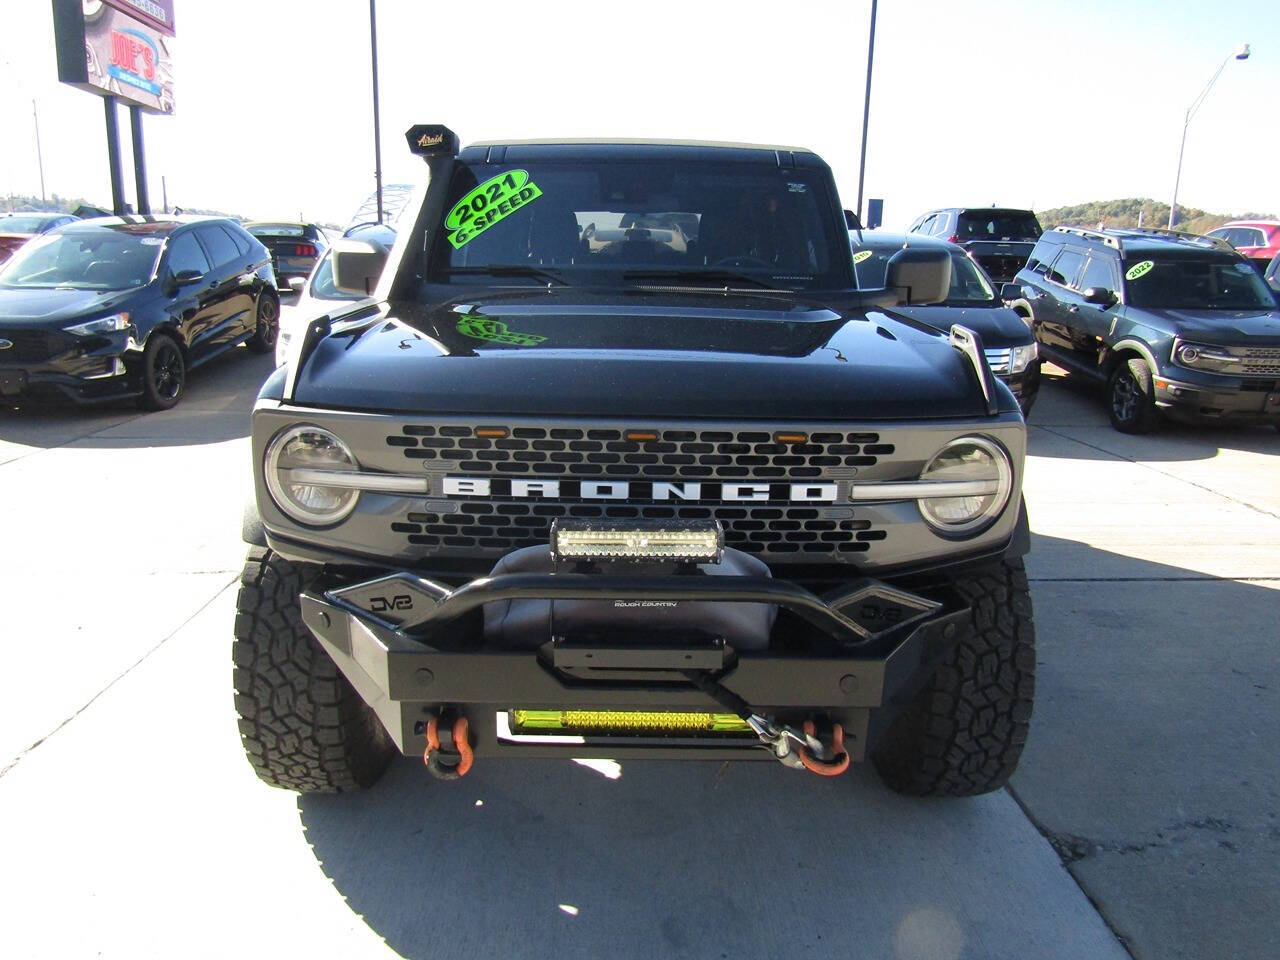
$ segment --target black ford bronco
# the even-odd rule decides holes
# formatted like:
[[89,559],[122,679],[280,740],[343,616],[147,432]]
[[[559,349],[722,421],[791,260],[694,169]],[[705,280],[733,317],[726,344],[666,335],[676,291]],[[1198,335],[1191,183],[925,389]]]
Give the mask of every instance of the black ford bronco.
[[1031,605],[1022,560],[1030,541],[1021,494],[1026,428],[1012,394],[990,374],[980,338],[959,325],[946,333],[893,312],[898,303],[943,301],[950,282],[947,252],[907,249],[893,257],[883,290],[856,291],[842,210],[829,167],[806,149],[721,144],[556,141],[459,144],[447,127],[415,126],[408,135],[430,174],[390,253],[340,240],[332,253],[338,284],[374,298],[311,323],[260,393],[251,424],[257,502],[246,517],[247,560],[235,623],[234,681],[243,747],[263,781],[310,793],[369,786],[396,753],[422,756],[433,775],[450,780],[495,757],[768,759],[826,776],[870,758],[892,789],[914,794],[974,794],[1000,787],[1012,773],[1028,733],[1035,661]]

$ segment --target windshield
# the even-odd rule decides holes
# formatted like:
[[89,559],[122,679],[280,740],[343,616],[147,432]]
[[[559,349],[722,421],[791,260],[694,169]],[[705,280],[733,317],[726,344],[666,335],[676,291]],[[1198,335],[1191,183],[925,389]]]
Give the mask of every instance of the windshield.
[[1161,309],[1274,309],[1276,304],[1270,289],[1251,265],[1239,259],[1134,259],[1124,260],[1126,303],[1134,306]]
[[517,165],[459,164],[451,184],[443,229],[436,230],[430,272],[432,280],[492,281],[484,272],[495,268],[509,276],[542,270],[539,282],[546,283],[548,274],[562,281],[622,286],[674,281],[734,286],[797,288],[834,288],[848,285],[845,229],[834,220],[835,207],[819,171],[742,163],[719,164],[665,159],[657,160],[525,162]]
[[41,216],[7,216],[0,218],[0,233],[14,233],[33,234],[37,233],[53,218]]
[[129,235],[107,230],[48,234],[28,242],[0,271],[0,288],[48,288],[59,287],[100,290],[121,290],[144,285],[150,281],[164,242],[162,237]]
[[[994,291],[980,269],[965,255],[952,249],[951,258],[952,263],[951,280],[946,305],[989,303],[995,299]],[[859,290],[879,289],[885,286],[889,258],[903,247],[895,245],[890,247],[854,247],[853,256],[857,286]]]
[[247,231],[255,237],[269,236],[274,237],[305,237],[305,229],[302,225],[284,224],[254,224],[246,227]]
[[1038,240],[1043,232],[1035,216],[1029,212],[1015,211],[969,211],[959,214],[957,233],[961,242],[972,240]]

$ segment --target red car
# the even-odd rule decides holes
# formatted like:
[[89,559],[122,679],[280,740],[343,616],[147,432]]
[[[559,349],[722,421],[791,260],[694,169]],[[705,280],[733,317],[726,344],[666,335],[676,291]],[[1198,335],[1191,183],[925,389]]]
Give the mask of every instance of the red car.
[[1270,261],[1280,252],[1280,221],[1248,220],[1230,222],[1209,232],[1208,236],[1226,239],[1238,252],[1256,265],[1260,272],[1265,270]]
[[34,236],[79,219],[75,216],[67,214],[36,212],[11,212],[0,217],[0,263],[7,261],[11,255],[29,239]]

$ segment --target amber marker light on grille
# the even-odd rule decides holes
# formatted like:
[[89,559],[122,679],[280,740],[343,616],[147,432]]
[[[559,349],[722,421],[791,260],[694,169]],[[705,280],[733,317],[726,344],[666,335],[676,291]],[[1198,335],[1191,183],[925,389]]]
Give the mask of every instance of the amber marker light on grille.
[[650,442],[655,441],[659,438],[656,432],[640,431],[628,431],[625,436],[627,441],[634,442]]
[[510,715],[512,732],[523,734],[537,733],[558,734],[568,733],[604,735],[614,734],[631,735],[753,735],[751,727],[735,714],[702,712],[579,710],[542,710],[512,709]]
[[558,560],[667,560],[709,563],[719,562],[723,547],[723,531],[718,523],[693,524],[669,523],[611,523],[607,521],[557,521],[552,526],[551,541],[553,556]]
[[508,437],[509,432],[507,428],[497,427],[481,427],[475,429],[474,433],[478,438],[501,439]]
[[775,433],[775,441],[779,443],[792,444],[801,444],[806,443],[808,438],[806,434],[802,433]]

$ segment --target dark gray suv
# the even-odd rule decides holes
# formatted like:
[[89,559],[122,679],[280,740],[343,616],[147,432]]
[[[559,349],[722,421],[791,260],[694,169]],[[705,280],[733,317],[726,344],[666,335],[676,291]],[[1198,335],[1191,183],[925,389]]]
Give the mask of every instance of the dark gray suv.
[[1280,426],[1280,308],[1275,295],[1250,264],[1223,240],[1164,230],[1136,229],[1087,230],[1060,226],[1040,237],[1025,268],[1002,291],[1003,299],[1032,324],[1043,357],[1071,372],[1106,384],[1112,425],[1123,432],[1144,433],[1156,428],[1161,413],[1197,421],[1269,422]]

